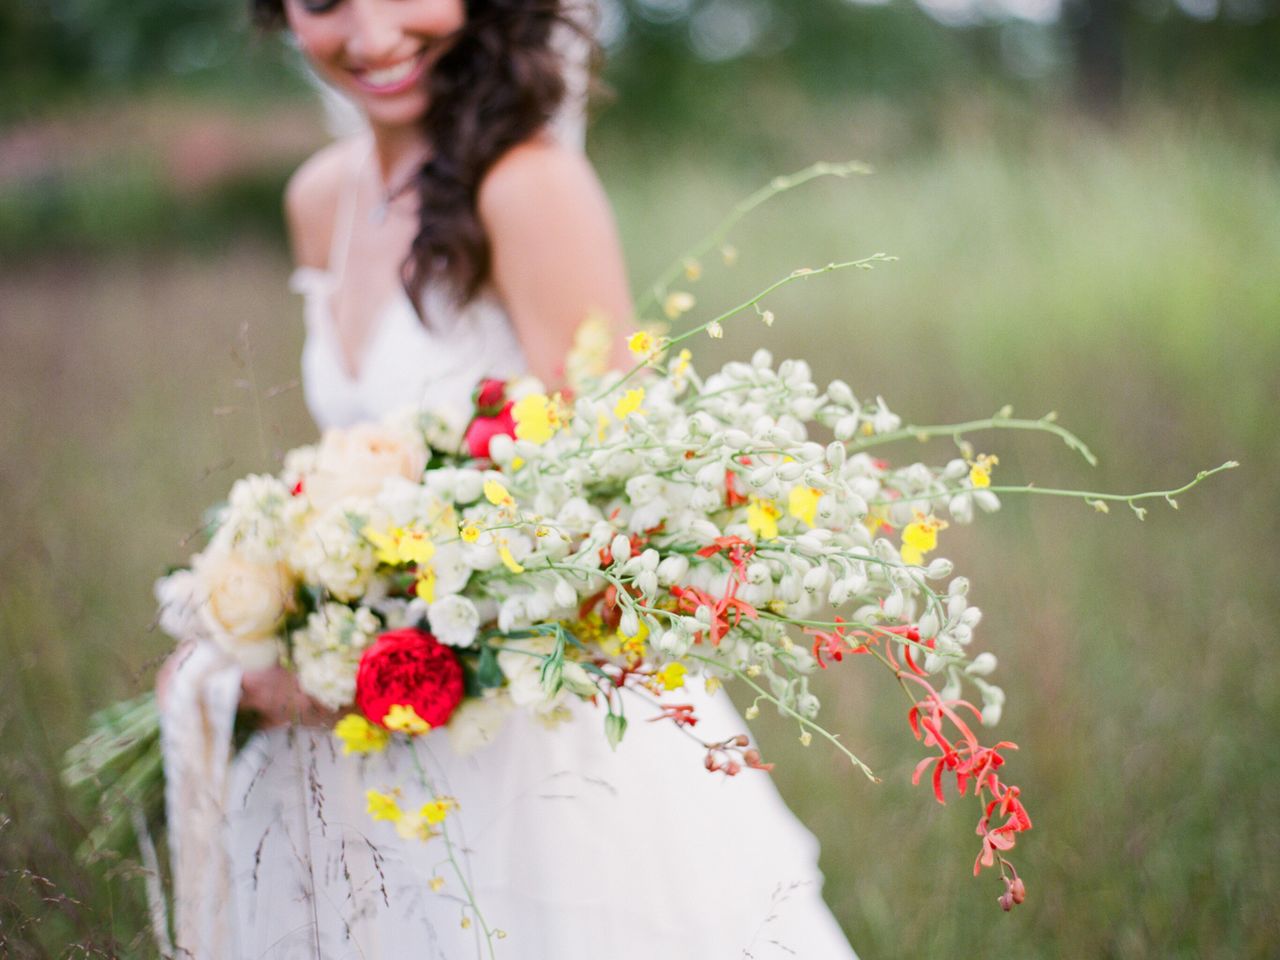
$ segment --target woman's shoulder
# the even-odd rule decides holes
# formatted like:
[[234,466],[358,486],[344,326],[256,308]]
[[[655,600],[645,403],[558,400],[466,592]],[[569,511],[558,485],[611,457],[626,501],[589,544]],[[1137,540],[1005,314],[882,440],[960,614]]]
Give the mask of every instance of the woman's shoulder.
[[296,264],[321,269],[327,268],[339,197],[350,179],[355,162],[364,144],[363,137],[351,137],[326,145],[302,163],[289,179],[284,192],[285,217]]
[[562,144],[549,134],[544,133],[522,142],[506,151],[489,169],[480,184],[477,195],[477,211],[489,230],[511,224],[544,222],[547,215],[561,216],[571,215],[576,211],[590,211],[597,214],[607,208],[603,190],[591,163],[580,149]]

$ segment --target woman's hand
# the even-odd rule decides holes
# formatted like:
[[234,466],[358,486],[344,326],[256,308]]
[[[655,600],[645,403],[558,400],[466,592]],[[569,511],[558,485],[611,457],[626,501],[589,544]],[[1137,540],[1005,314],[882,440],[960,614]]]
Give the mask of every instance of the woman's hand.
[[294,723],[311,726],[333,726],[340,714],[329,709],[302,692],[296,673],[277,665],[266,669],[244,672],[241,685],[241,707],[258,713],[260,728],[269,728]]
[[[278,665],[264,670],[246,671],[242,674],[240,707],[258,714],[260,727],[269,728],[296,722],[304,725],[331,726],[339,718],[339,713],[331,710],[311,698],[300,689],[296,673]],[[191,652],[192,643],[184,643],[174,650],[161,666],[156,676],[155,687],[159,710],[164,710],[173,675]]]

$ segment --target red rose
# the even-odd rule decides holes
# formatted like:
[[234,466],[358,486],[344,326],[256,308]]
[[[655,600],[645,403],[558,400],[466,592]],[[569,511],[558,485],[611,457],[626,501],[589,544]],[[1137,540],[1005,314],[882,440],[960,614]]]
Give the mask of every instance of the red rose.
[[439,643],[432,634],[416,628],[405,628],[384,633],[362,655],[357,674],[355,699],[359,708],[370,721],[381,726],[392,705],[400,704],[411,706],[417,715],[433,727],[443,726],[464,697],[462,669],[451,649]]
[[512,412],[513,403],[508,402],[495,416],[477,416],[470,424],[464,436],[470,455],[476,459],[489,458],[491,438],[500,435],[515,436],[515,424]]
[[498,414],[506,402],[506,382],[498,379],[483,379],[477,387],[473,397],[478,416],[489,417]]

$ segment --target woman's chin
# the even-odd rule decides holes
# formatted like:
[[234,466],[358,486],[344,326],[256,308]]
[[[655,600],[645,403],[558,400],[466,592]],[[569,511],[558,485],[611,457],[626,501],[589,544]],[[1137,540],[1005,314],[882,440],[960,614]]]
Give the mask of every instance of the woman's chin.
[[425,93],[416,93],[393,98],[374,98],[367,95],[359,97],[358,103],[372,127],[390,129],[415,126],[419,124],[426,112],[427,104]]

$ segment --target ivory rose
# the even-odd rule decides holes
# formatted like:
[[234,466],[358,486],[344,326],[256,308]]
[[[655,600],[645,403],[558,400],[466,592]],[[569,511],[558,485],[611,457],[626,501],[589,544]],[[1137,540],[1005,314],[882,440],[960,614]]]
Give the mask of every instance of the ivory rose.
[[279,651],[278,632],[287,611],[293,603],[294,584],[283,564],[255,562],[234,548],[211,549],[194,557],[193,570],[203,602],[200,607],[200,618],[213,640],[249,669],[262,669],[275,664]]
[[421,437],[411,430],[388,424],[361,423],[350,427],[331,429],[325,432],[317,449],[311,473],[302,478],[302,491],[316,508],[323,509],[346,497],[372,497],[378,493],[385,479],[399,477],[416,482],[420,481],[427,461],[427,451]]

